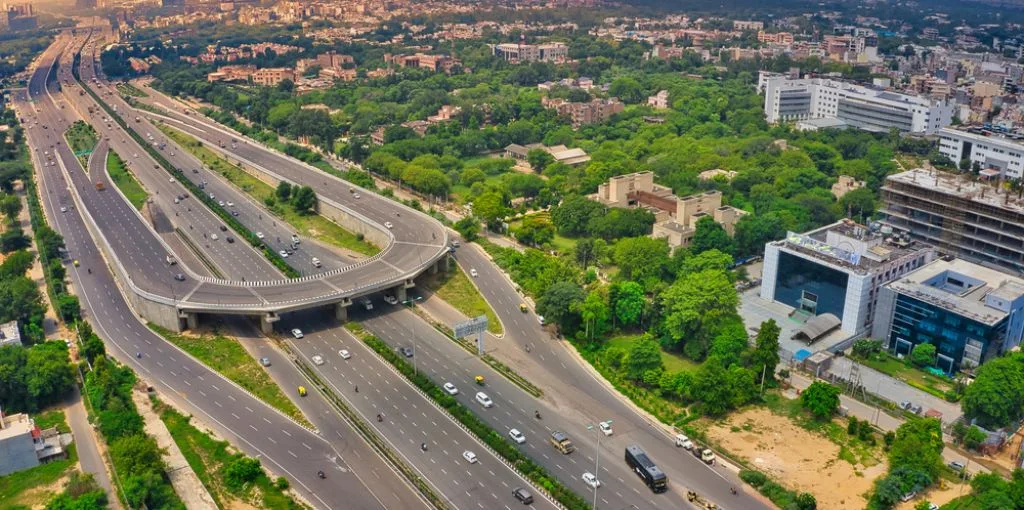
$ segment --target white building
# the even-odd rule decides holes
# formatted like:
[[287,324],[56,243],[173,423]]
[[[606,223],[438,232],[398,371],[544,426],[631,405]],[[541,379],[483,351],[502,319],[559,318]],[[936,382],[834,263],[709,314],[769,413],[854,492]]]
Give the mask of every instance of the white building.
[[18,327],[18,322],[15,320],[0,325],[0,347],[9,346],[22,346],[19,328]]
[[1021,178],[1024,173],[1024,145],[1021,141],[994,134],[990,136],[959,130],[946,128],[939,131],[939,151],[957,164],[964,159],[969,159],[972,164],[977,163],[981,165],[982,169],[996,169],[1002,177]]
[[510,62],[559,61],[565,61],[568,57],[568,46],[563,43],[549,43],[536,45],[515,43],[503,43],[492,46],[493,55]]
[[948,102],[917,96],[876,89],[841,81],[821,78],[791,79],[784,76],[761,74],[759,86],[765,91],[764,111],[768,122],[774,124],[782,122],[815,119],[838,119],[850,126],[871,131],[886,132],[894,127],[905,133],[910,133],[931,135],[952,122],[954,105]]

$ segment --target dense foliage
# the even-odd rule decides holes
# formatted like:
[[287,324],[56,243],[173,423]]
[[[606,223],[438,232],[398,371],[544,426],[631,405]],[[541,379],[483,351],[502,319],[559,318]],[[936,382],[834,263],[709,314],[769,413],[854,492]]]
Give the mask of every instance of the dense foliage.
[[60,341],[52,341],[34,345],[28,348],[13,346],[0,347],[0,409],[7,413],[20,412],[34,412],[60,401],[68,394],[75,382],[75,373],[70,361],[66,345]]

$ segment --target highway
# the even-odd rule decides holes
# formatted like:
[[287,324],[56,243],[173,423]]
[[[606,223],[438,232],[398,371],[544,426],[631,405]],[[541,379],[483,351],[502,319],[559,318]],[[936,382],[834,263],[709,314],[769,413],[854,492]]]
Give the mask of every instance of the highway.
[[[63,51],[69,42],[63,35],[42,56],[28,86],[29,97],[23,89],[14,94],[15,108],[23,119],[44,206],[52,226],[63,235],[72,257],[80,261],[80,267],[67,266],[74,290],[82,299],[83,313],[107,343],[109,353],[130,366],[153,385],[162,397],[174,401],[243,451],[258,458],[274,473],[289,477],[294,489],[315,506],[322,508],[396,508],[421,509],[426,507],[424,501],[373,452],[360,442],[353,443],[343,455],[316,433],[300,426],[209,369],[150,331],[136,318],[124,300],[76,207],[62,214],[59,208],[72,206],[66,175],[83,171],[72,153],[57,137],[74,120],[50,98],[54,90],[44,88],[51,64]],[[58,152],[53,165],[48,165],[44,152]],[[358,452],[359,462],[354,466],[344,460]],[[328,472],[327,480],[316,479],[317,468]]]

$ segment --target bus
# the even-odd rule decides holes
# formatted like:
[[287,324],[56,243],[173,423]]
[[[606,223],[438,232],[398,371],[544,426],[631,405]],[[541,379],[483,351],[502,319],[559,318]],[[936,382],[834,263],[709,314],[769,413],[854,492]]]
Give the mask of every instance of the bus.
[[645,452],[637,445],[630,445],[625,448],[625,460],[630,467],[644,482],[654,493],[661,493],[667,491],[667,477],[664,472],[653,463]]

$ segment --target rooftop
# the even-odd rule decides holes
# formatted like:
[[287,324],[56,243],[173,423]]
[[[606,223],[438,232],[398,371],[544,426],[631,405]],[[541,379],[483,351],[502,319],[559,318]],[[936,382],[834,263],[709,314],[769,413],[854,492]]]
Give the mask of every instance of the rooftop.
[[19,413],[5,416],[0,416],[1,423],[0,432],[0,441],[10,438],[33,432],[36,427],[28,415],[23,413]]
[[1008,193],[989,182],[976,181],[964,175],[918,168],[887,176],[886,184],[882,189],[890,189],[887,183],[892,182],[926,188],[930,192],[934,192],[968,200],[985,205],[1024,214],[1024,200],[1018,198],[1015,193]]
[[931,248],[927,245],[910,239],[904,234],[897,234],[885,231],[882,225],[874,222],[870,228],[847,219],[837,222],[803,234],[789,232],[785,238],[774,243],[819,260],[860,273],[865,273],[922,250]]
[[[901,278],[888,284],[890,289],[988,325],[994,325],[1002,320],[1008,315],[1010,308],[1008,303],[1024,297],[1024,280],[960,259],[938,259]],[[1000,310],[997,306],[1003,306],[1006,310]]]

